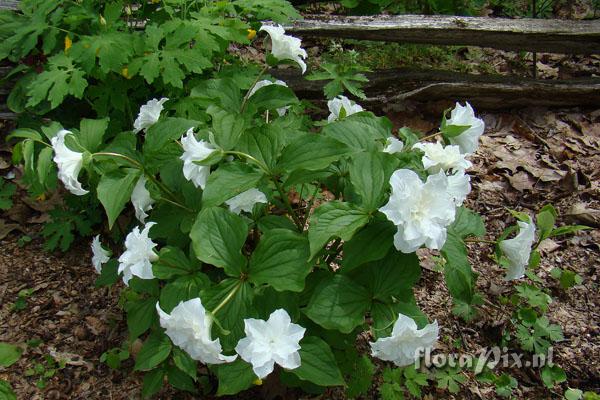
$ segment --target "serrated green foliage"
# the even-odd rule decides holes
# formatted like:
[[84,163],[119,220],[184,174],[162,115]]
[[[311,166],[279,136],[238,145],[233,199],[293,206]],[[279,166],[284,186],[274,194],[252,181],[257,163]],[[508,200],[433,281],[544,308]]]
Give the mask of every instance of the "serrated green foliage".
[[458,367],[453,368],[451,367],[447,367],[444,369],[435,371],[435,378],[437,382],[437,387],[441,389],[447,389],[451,393],[457,393],[460,389],[460,384],[466,381],[466,377]]
[[13,204],[12,198],[16,191],[16,185],[7,181],[4,177],[0,181],[0,210],[7,210],[11,208]]

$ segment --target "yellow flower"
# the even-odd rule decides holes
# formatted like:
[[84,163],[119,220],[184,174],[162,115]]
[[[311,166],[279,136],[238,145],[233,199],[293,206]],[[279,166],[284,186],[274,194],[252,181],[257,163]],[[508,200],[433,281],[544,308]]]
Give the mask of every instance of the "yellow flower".
[[262,385],[263,383],[263,381],[259,378],[258,378],[254,380],[253,383],[255,385]]
[[121,74],[121,75],[127,79],[131,79],[133,77],[129,76],[128,69],[127,67],[126,67],[122,69]]
[[99,21],[101,25],[105,26],[107,23],[105,19],[101,14],[99,17]]
[[67,35],[66,34],[64,41],[64,48],[65,54],[72,46],[72,39]]
[[248,31],[248,35],[247,36],[248,40],[253,40],[256,35],[256,30],[250,29],[246,30]]

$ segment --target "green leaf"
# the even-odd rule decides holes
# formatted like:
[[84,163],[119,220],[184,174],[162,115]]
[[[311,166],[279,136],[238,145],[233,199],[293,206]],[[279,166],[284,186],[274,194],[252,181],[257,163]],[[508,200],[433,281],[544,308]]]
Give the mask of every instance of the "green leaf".
[[128,170],[127,172],[122,170],[106,173],[101,178],[97,188],[97,195],[99,200],[105,208],[109,224],[110,229],[130,199],[133,189],[140,175],[138,170]]
[[442,123],[441,131],[443,136],[447,138],[452,138],[458,136],[467,130],[472,126],[470,125],[443,125]]
[[104,118],[102,119],[82,119],[80,122],[80,133],[78,137],[80,144],[88,151],[92,153],[98,150],[103,142],[103,138],[108,126],[109,118]]
[[119,263],[116,259],[112,259],[102,266],[101,274],[98,277],[95,282],[95,286],[98,287],[106,286],[110,286],[116,283],[119,279],[118,268]]
[[198,266],[188,258],[180,248],[169,246],[162,248],[159,253],[159,259],[152,266],[154,276],[159,279],[169,279],[178,276],[191,274],[198,270]]
[[198,215],[190,233],[190,237],[192,241],[192,246],[198,259],[204,262],[224,269],[228,275],[238,277],[246,267],[246,257],[242,255],[241,250],[246,240],[248,233],[248,227],[241,217],[224,209],[216,207],[204,208]]
[[378,118],[369,113],[356,113],[340,121],[328,124],[322,129],[322,134],[326,136],[337,140],[347,145],[354,151],[381,151],[383,142],[391,135],[391,126],[386,118]]
[[129,335],[131,339],[135,339],[148,330],[152,324],[158,320],[156,308],[156,298],[150,298],[144,300],[130,301],[126,303],[125,309],[127,313],[127,323],[129,331]]
[[168,381],[170,385],[177,389],[182,390],[193,393],[197,393],[198,392],[192,378],[178,368],[170,365],[167,369],[167,375]]
[[457,209],[455,220],[449,227],[448,231],[452,232],[457,236],[463,239],[470,236],[481,237],[485,236],[486,230],[483,220],[480,215],[465,207],[463,205]]
[[230,395],[234,395],[253,386],[253,382],[258,379],[254,373],[250,364],[239,358],[234,361],[235,362],[211,366],[213,369],[218,380],[217,396]]
[[197,362],[190,357],[186,352],[182,350],[178,347],[174,347],[173,350],[172,356],[174,364],[183,372],[196,381],[197,375]]
[[336,236],[345,241],[350,240],[356,231],[366,224],[369,220],[369,216],[365,211],[350,203],[336,201],[332,201],[324,204],[315,209],[313,216],[311,218],[308,234],[310,245],[310,255],[311,259],[330,241],[332,237]]
[[462,375],[458,367],[453,368],[449,367],[441,370],[437,370],[435,373],[435,377],[437,381],[437,387],[443,389],[447,389],[451,393],[457,393],[460,389],[459,384],[465,381],[466,377]]
[[547,365],[542,368],[541,375],[542,380],[547,388],[553,388],[557,383],[561,383],[567,380],[566,372],[565,374],[564,370],[556,365],[550,366]]
[[447,262],[444,269],[444,274],[449,292],[455,300],[459,300],[470,305],[473,300],[475,288],[475,276],[472,271],[467,256],[467,250],[462,240],[454,234],[449,233],[445,244],[441,251]]
[[[207,310],[214,311],[216,307],[223,303],[225,299],[228,299],[220,309],[214,316],[222,328],[229,332],[224,332],[220,331],[219,335],[222,345],[225,350],[233,350],[239,341],[244,335],[244,318],[250,318],[254,313],[253,301],[254,295],[251,285],[247,282],[229,278],[223,280],[217,285],[202,291],[201,297],[205,302]],[[218,329],[214,328],[213,333]]]
[[335,329],[345,333],[349,333],[355,328],[363,323],[365,314],[371,305],[370,295],[367,289],[346,276],[337,274],[322,282],[316,287],[312,296],[306,308],[305,312],[308,317],[326,329]]
[[316,170],[323,169],[350,152],[350,149],[342,143],[338,141],[322,135],[314,134],[305,134],[295,140],[286,147],[283,151],[280,158],[278,167],[283,170],[290,172],[297,169]]
[[246,164],[238,162],[233,162],[221,166],[209,176],[202,197],[202,203],[203,207],[217,206],[221,204],[225,201],[243,192],[256,187],[263,174],[252,167]]
[[160,368],[159,369],[155,369],[148,372],[144,375],[142,390],[142,398],[148,398],[159,392],[163,385],[164,381],[165,371]]
[[228,78],[223,79],[212,79],[204,82],[192,89],[191,96],[207,100],[210,103],[217,102],[221,108],[230,112],[235,113],[240,111],[242,100],[240,89],[235,80]]
[[[13,204],[12,198],[16,190],[16,185],[10,183],[3,178],[0,181],[0,210],[7,210],[11,208]],[[52,151],[49,152],[52,154]]]
[[215,136],[215,140],[220,147],[227,151],[235,147],[244,131],[246,124],[244,117],[240,114],[229,112],[211,104],[211,106],[207,109],[207,113],[212,116],[212,128]]
[[170,340],[163,332],[154,332],[146,340],[137,356],[134,369],[136,371],[143,371],[152,369],[168,358],[172,349],[172,345]]
[[39,183],[47,187],[47,181],[51,178],[50,174],[56,174],[56,170],[54,169],[52,161],[53,159],[53,149],[49,147],[45,147],[40,151],[37,162],[37,172]]
[[285,133],[282,128],[272,124],[268,124],[260,128],[247,130],[243,133],[237,146],[240,151],[250,155],[265,164],[270,171],[274,169],[284,143],[284,137]]
[[163,310],[168,313],[181,302],[184,301],[199,297],[200,291],[210,285],[210,281],[208,277],[202,273],[198,273],[193,275],[188,275],[179,277],[173,281],[168,283],[162,288],[160,296],[160,305]]
[[345,242],[343,248],[344,256],[342,260],[342,273],[346,273],[365,263],[378,260],[382,258],[386,255],[393,244],[393,237],[397,229],[389,220],[382,221],[372,221],[354,235],[349,241]]
[[338,367],[334,356],[328,344],[320,338],[313,336],[306,336],[300,343],[301,347],[299,351],[301,362],[301,366],[290,371],[292,373],[302,380],[308,381],[321,386],[337,386],[346,384]]
[[9,383],[3,380],[0,380],[0,400],[17,400],[16,396],[11,387]]
[[349,171],[351,181],[355,190],[361,199],[360,203],[365,210],[370,211],[376,210],[382,203],[390,177],[397,165],[397,159],[392,155],[377,151],[371,151],[358,154],[352,158]]
[[8,367],[12,365],[17,362],[20,358],[22,353],[22,349],[14,345],[8,343],[4,343],[0,342],[0,366],[4,367]]
[[166,145],[179,139],[191,128],[195,128],[199,125],[199,121],[190,120],[182,118],[164,118],[155,123],[146,130],[143,150],[145,158],[150,158],[158,156],[163,152]]
[[570,388],[566,390],[564,394],[565,400],[580,400],[583,396],[583,392],[581,391],[582,390]]
[[273,110],[299,103],[299,100],[291,89],[285,86],[274,84],[266,86],[259,89],[248,99],[248,103],[250,104],[259,111],[269,110]]
[[272,229],[285,229],[289,230],[296,231],[297,229],[292,220],[288,218],[283,216],[273,215],[267,215],[258,220],[258,227],[260,231],[264,233]]
[[302,291],[304,287],[304,281],[312,266],[308,261],[309,255],[309,244],[306,237],[296,232],[284,229],[273,229],[267,231],[262,237],[250,260],[249,271],[249,280],[255,284],[267,284],[279,291]]
[[555,215],[549,210],[543,210],[537,214],[536,220],[536,224],[539,231],[540,240],[544,240],[550,236],[554,228],[555,222]]

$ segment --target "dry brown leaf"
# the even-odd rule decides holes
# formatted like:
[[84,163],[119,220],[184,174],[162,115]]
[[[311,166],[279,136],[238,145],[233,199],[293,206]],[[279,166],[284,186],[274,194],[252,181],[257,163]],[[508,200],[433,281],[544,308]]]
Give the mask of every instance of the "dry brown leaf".
[[505,174],[512,187],[520,192],[522,192],[526,190],[531,191],[533,190],[533,185],[535,184],[535,180],[526,172],[520,171],[515,174],[511,176],[512,175]]
[[590,226],[596,227],[600,227],[600,210],[588,208],[586,204],[582,203],[578,203],[573,205],[570,210],[566,213],[565,217],[575,223]]

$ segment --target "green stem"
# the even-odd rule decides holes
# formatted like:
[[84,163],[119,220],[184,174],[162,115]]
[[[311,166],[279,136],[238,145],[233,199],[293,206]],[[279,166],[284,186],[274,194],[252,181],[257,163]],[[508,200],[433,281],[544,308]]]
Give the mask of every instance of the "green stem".
[[213,309],[212,314],[214,315],[228,303],[234,296],[241,287],[242,283],[241,279],[239,282],[215,308]]
[[317,184],[314,192],[307,205],[306,212],[304,216],[303,225],[304,226],[308,220],[310,213],[310,211],[313,205],[315,200],[316,200],[316,196],[320,188]]
[[253,83],[250,87],[250,88],[244,97],[242,103],[241,109],[241,113],[243,113],[245,109],[249,95],[254,87],[258,82],[261,77],[262,77],[269,67],[267,64],[260,72]]
[[283,187],[279,181],[277,177],[273,177],[273,181],[276,186],[285,205],[287,209],[298,228],[302,233],[304,224],[303,225],[298,216],[292,207],[286,192]]
[[479,243],[494,244],[494,246],[498,242],[489,240],[472,238],[463,239],[465,243]]
[[225,154],[233,155],[237,155],[238,156],[243,157],[253,162],[259,166],[266,174],[270,175],[270,173],[269,169],[264,163],[252,156],[248,154],[242,152],[236,151],[226,151]]
[[115,157],[123,159],[129,162],[141,170],[143,170],[144,169],[142,164],[141,164],[137,161],[129,157],[119,153],[107,152],[99,152],[91,154],[92,158],[95,156],[102,156]]
[[419,142],[425,141],[436,137],[437,136],[441,134],[441,132],[436,132],[436,133],[429,135],[428,135],[424,137],[419,139]]

